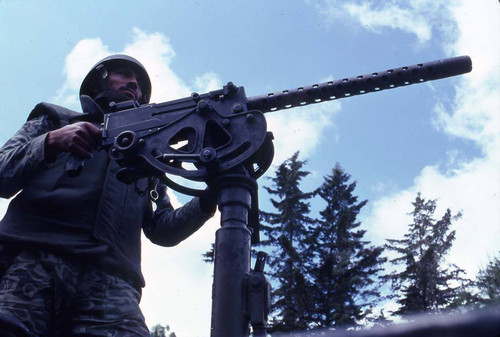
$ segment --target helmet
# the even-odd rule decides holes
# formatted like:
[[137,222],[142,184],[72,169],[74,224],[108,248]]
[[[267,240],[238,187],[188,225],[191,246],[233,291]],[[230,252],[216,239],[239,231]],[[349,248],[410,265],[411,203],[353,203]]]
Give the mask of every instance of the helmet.
[[127,55],[119,54],[106,57],[93,66],[82,82],[79,95],[86,95],[94,98],[97,93],[104,91],[108,89],[107,82],[107,77],[110,72],[118,68],[125,67],[129,68],[135,72],[143,95],[139,103],[144,104],[149,102],[151,95],[151,84],[149,76],[146,70],[142,64],[134,58]]

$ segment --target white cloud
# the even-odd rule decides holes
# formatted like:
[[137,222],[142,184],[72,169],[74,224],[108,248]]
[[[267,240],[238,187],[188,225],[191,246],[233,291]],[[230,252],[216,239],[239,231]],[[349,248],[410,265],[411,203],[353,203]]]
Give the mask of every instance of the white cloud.
[[138,28],[134,28],[134,38],[133,42],[127,45],[123,51],[123,53],[136,58],[145,66],[151,79],[152,85],[152,102],[161,102],[184,97],[189,96],[191,91],[187,86],[184,81],[177,76],[170,66],[172,60],[175,56],[175,52],[169,41],[168,37],[160,33],[146,33]]
[[[326,129],[333,126],[333,118],[336,113],[340,111],[340,102],[333,101],[323,103],[319,105],[315,105],[303,107],[296,109],[284,110],[274,113],[272,112],[265,115],[268,123],[268,130],[274,133],[275,155],[273,163],[281,164],[285,160],[293,155],[296,151],[301,151],[301,158],[307,158],[311,153],[318,146],[324,135]],[[334,137],[334,135],[328,135],[328,137]]]
[[65,60],[65,67],[63,72],[66,77],[66,81],[65,84],[68,89],[73,90],[79,90],[80,84],[90,68],[100,60],[109,54],[109,50],[107,46],[104,45],[100,39],[95,38],[93,39],[85,39],[78,42],[71,52],[67,56]]
[[78,42],[70,53],[66,56],[63,74],[66,78],[66,79],[62,86],[58,91],[56,96],[51,100],[54,102],[77,110],[79,106],[78,93],[82,81],[87,73],[91,68],[95,64],[101,59],[110,54],[108,47],[104,45],[100,39],[95,38],[93,39],[84,39]]
[[410,223],[411,219],[406,213],[411,211],[411,204],[419,190],[426,199],[438,199],[439,210],[435,216],[442,216],[445,208],[463,212],[463,218],[455,223],[456,239],[448,260],[466,269],[470,276],[474,276],[479,268],[487,263],[489,257],[499,254],[498,243],[500,239],[500,130],[499,117],[500,99],[498,93],[500,74],[500,33],[493,28],[500,22],[500,14],[497,3],[474,3],[466,1],[452,8],[458,27],[457,35],[449,35],[446,46],[448,52],[452,54],[470,54],[473,61],[473,69],[472,73],[462,77],[456,89],[456,95],[452,107],[447,110],[441,105],[436,105],[436,123],[442,131],[450,135],[474,141],[482,150],[482,156],[466,161],[457,159],[453,154],[444,165],[428,165],[423,168],[411,187],[397,192],[373,202],[372,212],[364,222],[370,224],[370,231],[381,240],[387,237],[387,233],[391,233],[392,238],[400,238],[407,230],[406,224]]
[[457,93],[453,111],[448,111],[442,106],[436,106],[436,122],[446,132],[455,136],[473,140],[484,149],[485,154],[499,149],[500,135],[500,97],[498,90],[500,83],[500,33],[492,28],[497,26],[500,19],[498,4],[490,3],[480,6],[467,1],[453,8],[453,14],[459,25],[458,35],[453,43],[448,45],[447,50],[450,55],[461,55],[466,54],[471,56],[473,63],[473,71],[462,78],[461,82],[456,89]]
[[222,81],[219,75],[213,72],[208,72],[204,74],[196,77],[193,82],[193,86],[196,92],[200,93],[204,93],[222,88]]
[[349,15],[358,19],[364,27],[372,30],[377,31],[384,27],[389,27],[393,29],[398,29],[415,34],[420,41],[427,41],[432,37],[431,28],[426,21],[426,18],[421,16],[415,16],[411,9],[403,9],[393,4],[384,3],[384,7],[377,9],[373,8],[373,3],[365,3],[359,4],[349,3],[344,5],[344,8]]
[[[434,28],[442,31],[446,31],[450,30],[450,21],[446,19],[447,1],[434,1],[430,0],[414,1],[395,0],[374,2],[372,1],[352,1],[328,0],[323,2],[314,2],[314,6],[323,14],[329,23],[350,19],[360,23],[362,27],[372,32],[381,33],[383,28],[388,28],[414,34],[421,43],[429,41],[432,37]],[[312,0],[305,1],[312,4]]]
[[7,210],[9,203],[10,200],[5,199],[1,198],[0,199],[0,218],[3,218]]

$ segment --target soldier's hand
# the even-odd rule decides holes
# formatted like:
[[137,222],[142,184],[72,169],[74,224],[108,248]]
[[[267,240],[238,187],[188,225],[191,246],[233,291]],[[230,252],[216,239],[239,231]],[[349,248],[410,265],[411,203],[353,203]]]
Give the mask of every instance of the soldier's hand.
[[45,144],[45,159],[50,162],[54,160],[58,154],[65,152],[69,152],[83,159],[87,159],[92,157],[92,152],[97,149],[101,141],[101,132],[99,128],[88,122],[77,122],[49,132]]

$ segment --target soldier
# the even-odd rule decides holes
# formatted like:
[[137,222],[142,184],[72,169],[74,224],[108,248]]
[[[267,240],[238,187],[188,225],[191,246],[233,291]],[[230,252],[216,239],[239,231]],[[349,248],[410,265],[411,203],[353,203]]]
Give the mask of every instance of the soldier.
[[[154,212],[149,196],[153,178],[144,178],[129,186],[117,180],[118,163],[109,160],[105,150],[99,148],[101,134],[99,128],[104,113],[110,113],[110,103],[134,100],[141,104],[148,103],[151,95],[151,83],[145,68],[134,58],[124,55],[113,55],[102,60],[91,69],[81,85],[80,96],[83,113],[78,113],[56,105],[41,103],[35,107],[22,127],[0,150],[0,197],[7,198],[14,196],[0,225],[0,263],[3,267],[0,280],[0,314],[21,321],[36,336],[150,336],[139,307],[141,291],[145,284],[140,267],[141,229],[153,243],[165,246],[174,246],[200,228],[215,212],[215,199],[208,191],[204,196],[195,198],[181,208],[174,210],[165,192],[167,187],[159,185],[160,196]],[[63,169],[70,154],[86,159],[84,168],[79,177],[69,177]]]

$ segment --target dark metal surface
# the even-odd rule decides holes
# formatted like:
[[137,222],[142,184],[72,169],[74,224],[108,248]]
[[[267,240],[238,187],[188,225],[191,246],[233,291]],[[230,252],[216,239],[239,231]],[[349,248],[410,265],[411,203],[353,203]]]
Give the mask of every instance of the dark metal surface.
[[388,70],[351,77],[341,79],[267,94],[249,98],[247,102],[248,109],[266,112],[312,104],[384,90],[434,80],[450,77],[466,73],[472,71],[472,62],[469,56],[460,56],[457,57],[412,65],[394,68]]
[[247,276],[245,282],[246,295],[245,300],[245,315],[249,318],[252,329],[252,337],[267,337],[268,316],[271,306],[271,285],[264,275],[264,268],[267,257],[266,253],[261,251],[257,253],[257,256],[254,268]]
[[330,337],[500,337],[500,307],[472,311],[462,314],[446,314],[438,316],[430,314],[424,314],[417,316],[407,318],[410,322],[363,330],[352,331],[340,330],[333,331],[324,329],[311,331],[297,332],[282,334],[273,332],[272,337],[311,337],[315,336]]
[[251,231],[248,227],[248,215],[250,210],[253,191],[256,187],[255,183],[244,174],[233,174],[229,176],[221,176],[219,182],[218,204],[221,215],[221,228],[217,229],[214,250],[215,256],[212,301],[211,337],[222,337],[226,336],[239,337],[248,336],[249,326],[249,318],[245,313],[245,287],[244,282],[250,271],[250,247]]

